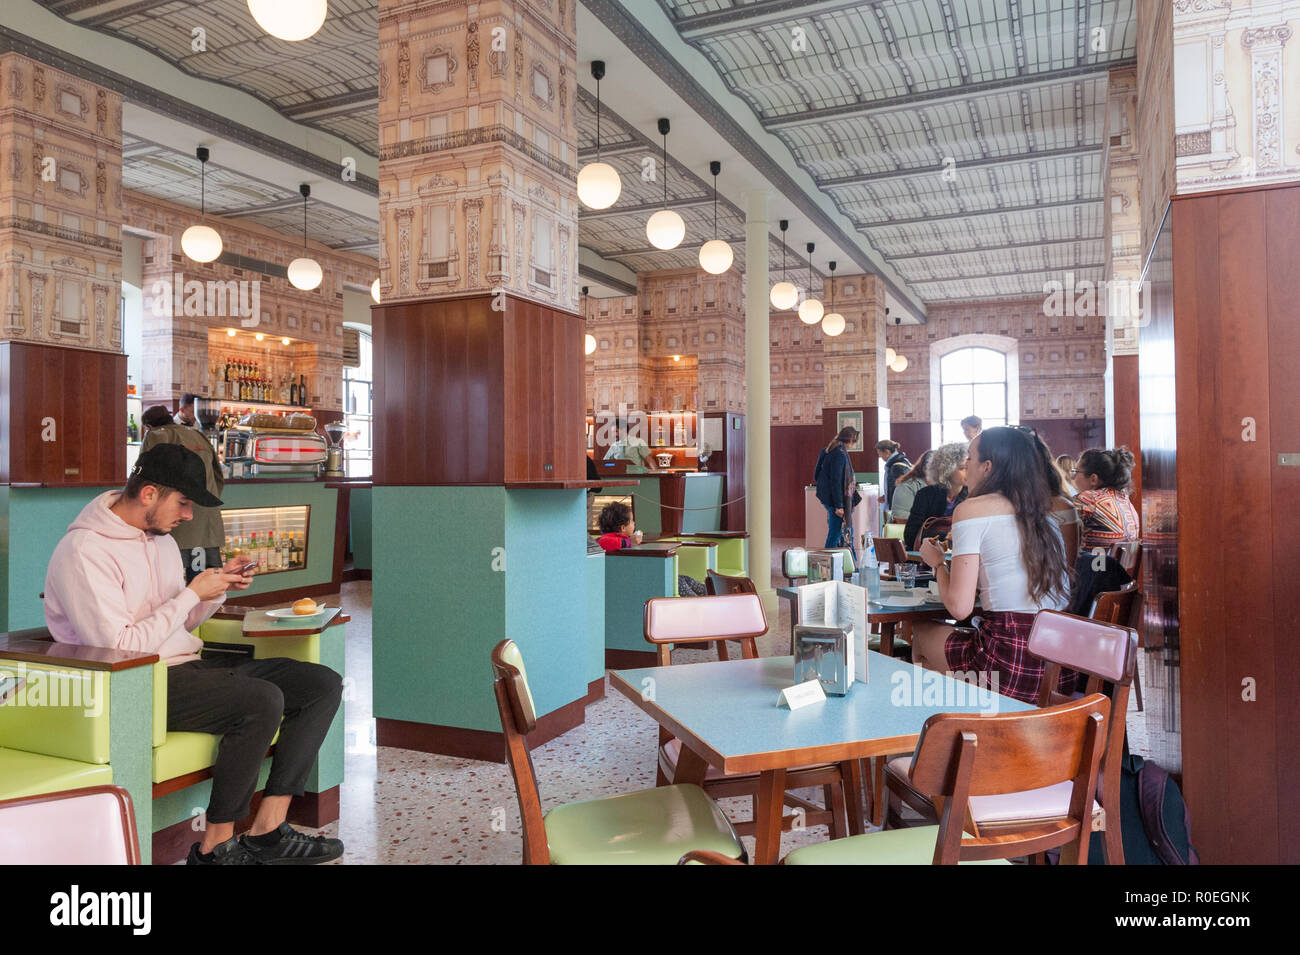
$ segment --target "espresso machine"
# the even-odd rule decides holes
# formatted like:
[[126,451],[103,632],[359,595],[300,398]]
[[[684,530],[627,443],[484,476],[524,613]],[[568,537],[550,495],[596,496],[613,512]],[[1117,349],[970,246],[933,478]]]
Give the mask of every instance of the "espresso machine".
[[203,435],[211,444],[220,457],[224,451],[221,434],[217,427],[221,414],[221,399],[209,397],[196,397],[195,402],[195,416],[199,429]]
[[346,430],[344,424],[338,421],[327,423],[323,428],[329,440],[329,444],[326,454],[323,476],[327,478],[340,478],[345,477],[342,441]]

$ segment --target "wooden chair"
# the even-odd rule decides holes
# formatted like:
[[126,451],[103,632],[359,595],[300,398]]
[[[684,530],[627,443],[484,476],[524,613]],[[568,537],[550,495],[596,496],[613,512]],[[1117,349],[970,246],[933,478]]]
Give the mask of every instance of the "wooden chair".
[[[1088,678],[1084,693],[1099,695],[1108,684],[1112,717],[1105,740],[1101,766],[1102,783],[1098,788],[1092,828],[1105,832],[1105,847],[1108,864],[1123,864],[1119,789],[1121,760],[1129,692],[1136,656],[1136,636],[1131,628],[1078,617],[1055,611],[1038,612],[1027,644],[1030,652],[1046,661],[1038,705],[1046,707],[1072,698],[1054,691],[1062,667],[1084,673]],[[1065,816],[1071,794],[1067,786],[990,798],[971,799],[971,822],[981,831],[994,831]],[[892,759],[886,766],[886,790],[926,816],[935,811],[908,776],[912,756]]]
[[[1089,615],[1092,619],[1133,628],[1138,636],[1138,647],[1143,647],[1142,630],[1142,613],[1143,595],[1140,581],[1136,579],[1117,591],[1108,591],[1100,593],[1095,598]],[[1140,681],[1141,668],[1135,664],[1133,676],[1133,688],[1138,712],[1142,712],[1144,708]],[[1140,551],[1137,564],[1140,568]]]
[[1115,559],[1134,581],[1140,581],[1141,562],[1143,548],[1140,542],[1133,541],[1117,543],[1111,546],[1108,552],[1109,556]]
[[[796,849],[783,860],[785,865],[1005,863],[1013,857],[1038,854],[1060,846],[1062,864],[1086,865],[1092,801],[1111,702],[1099,692],[1044,709],[993,715],[939,714],[925,722],[909,772],[910,783],[939,808],[937,825],[877,832]],[[1068,790],[1067,809],[1063,817],[1025,820],[990,831],[971,823],[975,801],[1060,786]],[[706,852],[685,854],[679,863],[733,864],[734,859]]]
[[28,865],[141,865],[141,858],[134,809],[129,793],[120,786],[102,785],[0,801],[0,843],[4,848],[0,863]]
[[696,785],[675,785],[560,806],[543,815],[527,737],[538,724],[521,654],[514,642],[506,638],[493,649],[494,688],[506,745],[506,755],[516,787],[523,827],[523,863],[528,864],[672,864],[690,849],[707,850],[731,858],[743,858],[744,849],[724,812]]
[[[670,666],[672,647],[716,645],[721,660],[727,660],[726,640],[739,640],[743,659],[758,658],[755,638],[768,631],[763,605],[755,592],[726,595],[686,598],[652,598],[646,602],[644,632],[646,640],[656,646],[659,666]],[[842,837],[847,833],[858,833],[864,829],[860,807],[861,780],[856,760],[841,764],[825,764],[792,769],[787,772],[785,804],[803,811],[803,825],[828,825],[832,839]],[[759,773],[727,775],[710,766],[703,787],[713,799],[735,796],[757,798]],[[675,775],[682,744],[666,728],[660,727],[656,786],[667,786]],[[826,803],[820,806],[792,794],[792,790],[822,786]],[[734,824],[741,835],[752,835],[756,827],[752,819]],[[788,831],[800,820],[793,815],[783,818],[783,829]]]
[[705,582],[707,594],[713,596],[733,594],[756,594],[757,590],[752,580],[748,576],[728,575],[709,569]]

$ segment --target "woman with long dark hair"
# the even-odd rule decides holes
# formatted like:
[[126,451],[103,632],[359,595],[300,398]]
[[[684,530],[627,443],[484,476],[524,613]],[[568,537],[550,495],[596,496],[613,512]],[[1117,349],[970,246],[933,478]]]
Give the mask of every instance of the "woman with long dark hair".
[[[1050,516],[1053,496],[1044,477],[1042,457],[1031,435],[1015,428],[997,427],[985,430],[971,443],[967,471],[970,496],[954,513],[951,571],[945,566],[945,551],[932,539],[922,542],[921,558],[935,570],[941,598],[951,614],[959,620],[971,615],[978,589],[981,608],[973,634],[935,623],[914,624],[913,658],[916,663],[938,671],[974,671],[996,681],[995,691],[1022,701],[1036,702],[1043,673],[1043,661],[1027,651],[1027,639],[1036,613],[1042,609],[1063,609],[1069,602],[1071,573],[1060,531]],[[1057,687],[1063,691],[1073,687],[1075,672],[1063,671]]]
[[859,432],[851,426],[845,426],[819,454],[814,476],[818,499],[826,509],[828,525],[826,548],[850,547],[856,564],[857,558],[855,544],[852,538],[852,508],[861,500],[856,490],[854,470],[847,448],[858,440]]
[[1044,475],[1052,500],[1052,507],[1050,515],[1057,523],[1063,537],[1068,561],[1072,563],[1079,550],[1081,539],[1081,524],[1079,514],[1063,474],[1059,468],[1048,445],[1037,432],[1030,430],[1041,458]]

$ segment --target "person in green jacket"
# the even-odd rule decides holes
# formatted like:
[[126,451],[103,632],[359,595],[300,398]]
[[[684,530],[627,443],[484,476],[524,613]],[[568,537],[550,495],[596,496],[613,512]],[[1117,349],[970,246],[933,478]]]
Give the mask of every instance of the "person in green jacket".
[[[180,523],[171,534],[181,552],[187,584],[207,567],[222,567],[221,547],[224,539],[224,527],[220,508],[195,505],[193,509],[193,519]],[[202,433],[176,421],[164,406],[158,405],[146,409],[141,419],[147,431],[141,446],[141,454],[160,444],[178,444],[195,453],[203,460],[207,474],[207,492],[220,499],[225,484],[216,453]]]

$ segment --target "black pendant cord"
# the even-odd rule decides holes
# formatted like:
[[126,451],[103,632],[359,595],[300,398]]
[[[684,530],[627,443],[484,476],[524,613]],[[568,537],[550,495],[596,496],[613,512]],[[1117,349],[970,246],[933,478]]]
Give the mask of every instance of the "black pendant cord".
[[596,81],[597,91],[596,118],[596,141],[597,157],[596,161],[600,163],[601,153],[601,140],[600,81],[598,77]]
[[205,200],[205,177],[206,163],[201,162],[201,223],[205,224],[206,217]]
[[830,311],[834,313],[834,273],[836,265],[834,261],[829,262],[830,276],[830,295],[831,307]]
[[666,146],[666,132],[663,136],[663,200],[664,208],[667,209],[667,172],[668,168]]
[[307,248],[307,197],[305,194],[303,198],[304,203],[303,208],[303,238],[304,242],[303,246],[304,252],[304,258]]
[[717,240],[717,174],[715,173],[713,177],[713,225],[714,239]]

